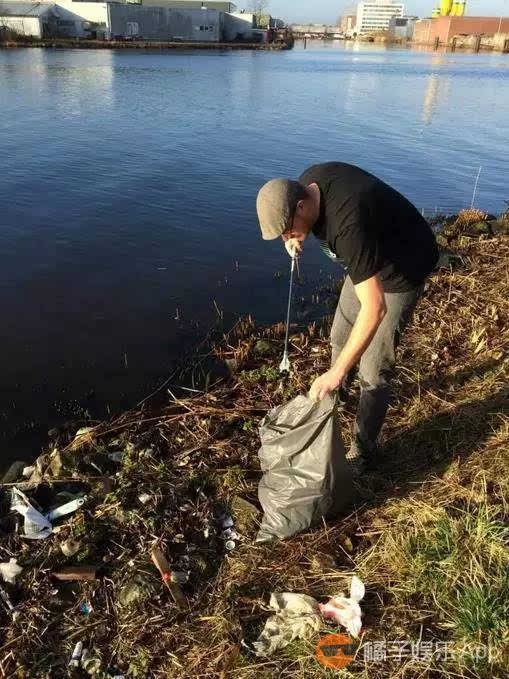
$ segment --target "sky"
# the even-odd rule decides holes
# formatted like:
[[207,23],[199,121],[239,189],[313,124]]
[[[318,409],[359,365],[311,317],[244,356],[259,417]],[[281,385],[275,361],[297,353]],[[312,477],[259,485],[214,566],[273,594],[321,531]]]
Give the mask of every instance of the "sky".
[[[290,23],[320,23],[335,24],[338,17],[348,9],[356,6],[356,0],[352,2],[345,0],[268,0],[268,9],[272,16],[278,17]],[[509,0],[467,0],[467,9],[466,14],[472,16],[509,16]],[[397,0],[404,2],[406,14],[424,17],[431,15],[431,11],[437,0]],[[234,0],[240,9],[249,6],[249,0]]]

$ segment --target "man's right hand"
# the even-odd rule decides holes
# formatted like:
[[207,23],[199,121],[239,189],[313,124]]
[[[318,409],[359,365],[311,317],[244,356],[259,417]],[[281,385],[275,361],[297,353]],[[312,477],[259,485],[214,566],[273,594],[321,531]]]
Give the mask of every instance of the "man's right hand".
[[285,247],[289,255],[292,259],[299,256],[302,251],[302,243],[296,238],[289,238],[285,243]]

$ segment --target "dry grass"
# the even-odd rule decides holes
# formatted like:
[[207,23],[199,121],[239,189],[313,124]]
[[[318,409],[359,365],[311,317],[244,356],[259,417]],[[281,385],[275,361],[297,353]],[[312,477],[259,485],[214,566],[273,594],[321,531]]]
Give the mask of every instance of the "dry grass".
[[[25,567],[17,595],[21,604],[19,622],[12,624],[1,617],[0,676],[53,677],[68,676],[66,664],[75,641],[81,638],[101,662],[101,669],[118,666],[130,677],[284,678],[350,676],[366,679],[504,676],[508,658],[508,572],[509,422],[507,410],[509,323],[509,238],[476,239],[464,237],[455,247],[464,264],[460,270],[445,269],[432,278],[401,348],[397,393],[385,428],[379,464],[359,486],[359,503],[348,517],[270,547],[253,545],[254,524],[244,530],[245,540],[229,555],[217,533],[217,507],[228,506],[236,494],[254,501],[259,478],[257,422],[269,408],[308,388],[311,379],[328,365],[327,330],[311,326],[308,332],[292,336],[292,361],[296,374],[289,384],[278,377],[282,327],[256,331],[247,319],[218,349],[219,356],[239,363],[235,379],[218,383],[207,394],[171,401],[161,412],[137,411],[97,428],[84,451],[67,453],[79,457],[78,472],[111,475],[105,453],[119,449],[126,450],[122,465],[115,469],[115,489],[103,498],[100,493],[53,538],[29,547],[15,536],[5,539],[0,548],[1,561],[15,553]],[[321,600],[346,588],[353,571],[366,582],[363,635],[357,657],[347,670],[329,671],[317,664],[313,653],[318,639],[296,643],[265,661],[251,656],[239,642],[256,636],[267,616],[267,601],[271,591],[292,591],[310,594]],[[190,568],[189,611],[176,612],[150,563],[150,547],[157,539],[177,568]],[[447,641],[457,658],[445,660],[434,657],[368,661],[363,657],[370,641]],[[105,572],[101,582],[78,584],[53,595],[49,571],[56,566],[101,561]],[[119,589],[136,573],[147,574],[152,589],[144,604],[126,609],[118,604]],[[65,560],[57,543],[71,534],[84,543],[77,556]],[[277,348],[273,358],[256,358],[255,343],[262,336]],[[315,556],[333,555],[338,568],[317,568]],[[82,601],[91,601],[94,611],[87,618],[78,611]],[[352,412],[343,413],[345,440],[349,437]],[[143,490],[154,496],[146,506],[137,500]],[[489,649],[490,659],[476,659],[477,648]]]

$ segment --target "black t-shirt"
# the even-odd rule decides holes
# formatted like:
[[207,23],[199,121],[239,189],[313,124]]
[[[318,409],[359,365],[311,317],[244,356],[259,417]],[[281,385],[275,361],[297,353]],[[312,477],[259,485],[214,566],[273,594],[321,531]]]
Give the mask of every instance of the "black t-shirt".
[[420,286],[436,265],[438,258],[438,250],[434,234],[426,221],[412,204],[397,191],[374,176],[350,164],[332,162],[309,167],[298,180],[306,186],[314,182],[319,186],[321,195],[320,216],[313,228],[314,235],[320,240],[323,248],[330,255],[337,258],[345,267],[354,284],[360,283],[378,273],[385,292],[404,292]]

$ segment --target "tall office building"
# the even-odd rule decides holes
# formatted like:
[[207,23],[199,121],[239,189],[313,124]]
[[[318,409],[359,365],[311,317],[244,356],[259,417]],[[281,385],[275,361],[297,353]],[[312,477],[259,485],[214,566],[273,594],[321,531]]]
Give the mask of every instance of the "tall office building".
[[404,3],[390,2],[390,0],[368,0],[359,3],[357,7],[357,11],[356,32],[362,34],[374,32],[388,30],[390,21],[392,17],[401,17],[404,13]]

